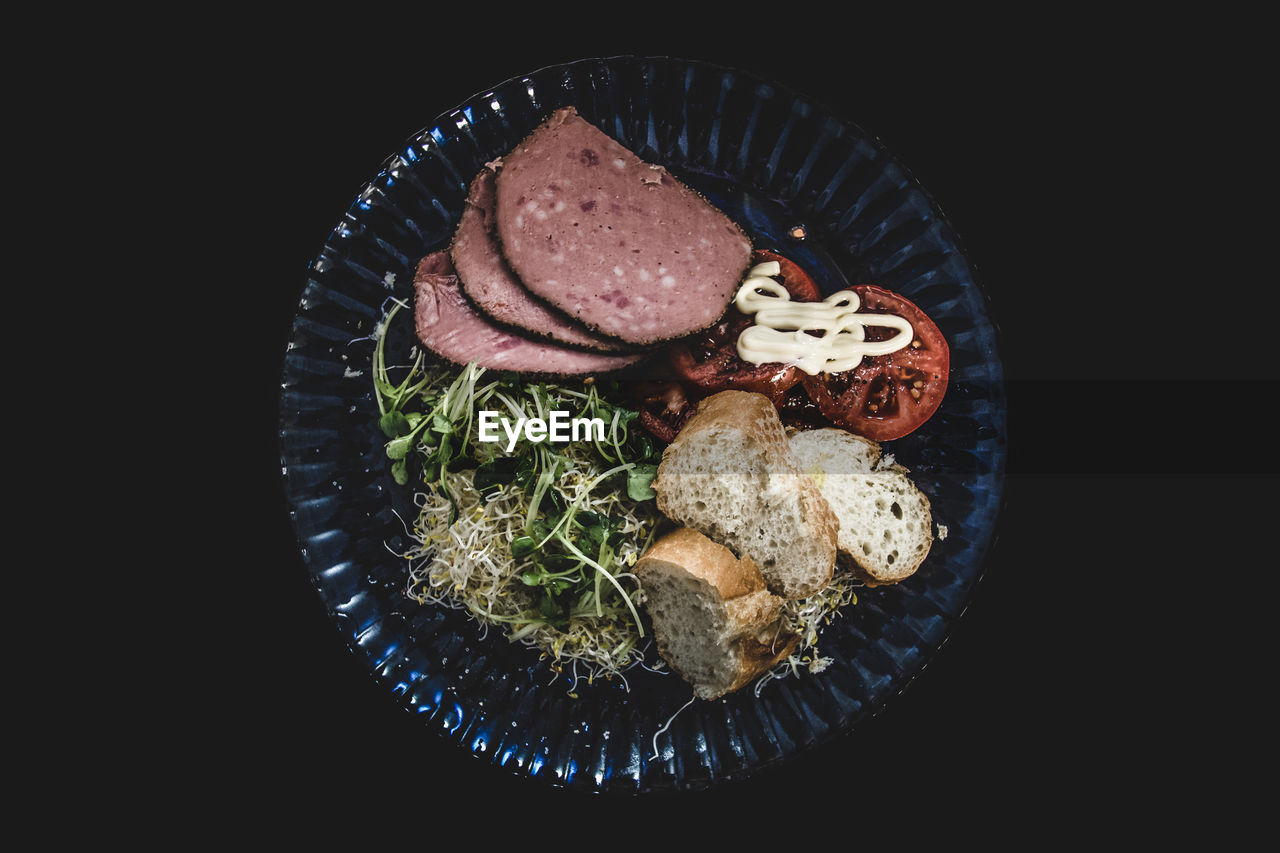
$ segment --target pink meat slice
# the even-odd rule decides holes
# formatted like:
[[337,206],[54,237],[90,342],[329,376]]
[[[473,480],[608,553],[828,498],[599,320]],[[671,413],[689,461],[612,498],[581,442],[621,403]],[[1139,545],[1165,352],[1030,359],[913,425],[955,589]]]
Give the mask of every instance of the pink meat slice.
[[621,351],[627,348],[622,342],[597,335],[533,295],[516,278],[502,257],[493,225],[496,198],[494,169],[487,165],[473,180],[450,250],[451,257],[464,292],[481,311],[499,322],[569,345],[604,351]]
[[557,111],[505,157],[497,174],[496,228],[502,251],[510,268],[528,290],[600,333],[638,346],[678,338],[712,326],[723,315],[749,264],[752,246],[742,230],[727,216],[658,165],[648,163],[578,115],[573,107]]
[[486,368],[549,375],[576,375],[611,372],[634,364],[643,358],[643,354],[606,354],[564,347],[548,341],[527,338],[503,328],[475,310],[463,294],[447,251],[439,251],[428,255],[420,261],[415,273],[415,321],[417,336],[424,346],[439,356],[455,364],[467,364],[473,361]]

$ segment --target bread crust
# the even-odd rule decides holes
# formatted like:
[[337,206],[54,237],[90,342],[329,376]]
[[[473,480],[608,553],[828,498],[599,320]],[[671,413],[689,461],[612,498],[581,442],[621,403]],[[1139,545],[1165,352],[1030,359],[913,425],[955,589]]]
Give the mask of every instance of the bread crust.
[[655,542],[637,562],[635,569],[638,575],[646,561],[664,561],[684,568],[688,573],[705,581],[716,589],[721,598],[727,600],[738,598],[766,588],[764,578],[757,565],[749,557],[739,559],[728,548],[713,541],[697,531],[681,527],[667,534]]
[[786,634],[775,630],[771,635],[769,630],[742,638],[742,658],[746,663],[739,675],[724,693],[729,693],[740,689],[791,655],[800,642],[799,634]]
[[634,571],[643,586],[655,573],[682,572],[697,580],[701,594],[710,595],[724,607],[725,628],[720,640],[723,654],[736,656],[737,668],[728,685],[699,684],[671,649],[672,643],[663,623],[654,620],[655,640],[659,653],[675,672],[691,684],[698,699],[714,699],[741,688],[789,656],[799,644],[800,636],[784,629],[780,618],[783,600],[769,592],[759,568],[749,557],[739,558],[726,547],[689,528],[678,528],[659,539],[637,562]]

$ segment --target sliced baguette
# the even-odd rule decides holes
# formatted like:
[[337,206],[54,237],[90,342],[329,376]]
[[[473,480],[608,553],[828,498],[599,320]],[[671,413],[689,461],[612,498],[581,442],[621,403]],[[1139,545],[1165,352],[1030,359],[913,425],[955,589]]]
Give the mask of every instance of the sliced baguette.
[[743,686],[791,654],[800,636],[782,630],[780,616],[783,600],[767,591],[760,569],[748,558],[737,558],[729,549],[688,528],[680,528],[662,537],[637,561],[634,570],[645,593],[645,607],[651,619],[658,651],[676,673],[692,685],[697,698],[714,699]]
[[836,560],[838,521],[817,486],[801,470],[773,404],[762,394],[742,391],[724,391],[703,399],[693,416],[665,450],[653,485],[659,510],[675,522],[694,529],[758,564],[770,591],[787,599],[812,595],[830,583]]
[[928,499],[913,483],[906,468],[882,457],[880,444],[840,429],[828,428],[796,432],[789,441],[803,471],[816,483],[840,521],[838,540],[840,561],[869,586],[897,583],[913,574],[928,556],[933,540],[931,505]]

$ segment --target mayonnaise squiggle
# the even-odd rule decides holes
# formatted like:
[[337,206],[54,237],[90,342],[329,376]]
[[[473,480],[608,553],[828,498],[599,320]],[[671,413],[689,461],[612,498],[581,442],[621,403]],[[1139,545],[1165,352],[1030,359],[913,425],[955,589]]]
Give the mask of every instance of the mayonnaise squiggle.
[[[886,355],[904,348],[912,341],[913,329],[906,319],[893,314],[859,313],[860,299],[853,290],[839,291],[821,302],[792,302],[787,289],[770,277],[780,273],[780,263],[772,261],[754,266],[748,273],[735,298],[735,305],[743,314],[755,314],[755,323],[740,333],[736,349],[742,359],[754,364],[779,362],[794,365],[810,375],[826,372],[839,372],[857,367],[864,356]],[[884,341],[866,341],[866,330],[868,325],[896,329],[895,335]]]

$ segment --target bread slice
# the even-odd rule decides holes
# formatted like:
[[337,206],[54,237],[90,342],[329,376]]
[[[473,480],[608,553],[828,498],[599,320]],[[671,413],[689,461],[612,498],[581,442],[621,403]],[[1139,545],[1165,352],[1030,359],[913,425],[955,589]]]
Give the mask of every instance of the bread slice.
[[852,572],[870,586],[897,583],[915,572],[928,555],[933,539],[931,506],[928,498],[914,484],[907,469],[883,457],[879,444],[841,429],[827,428],[796,432],[789,442],[805,473],[816,483],[840,521],[838,540],[840,559]]
[[762,394],[732,390],[710,395],[665,450],[653,485],[659,510],[676,523],[692,528],[758,564],[770,591],[786,598],[798,598],[813,594],[829,584],[835,565],[839,522],[816,485],[801,470],[773,404]]
[[645,607],[651,618],[658,651],[675,672],[691,684],[698,699],[714,699],[745,685],[788,656],[799,642],[799,635],[782,630],[780,616],[783,600],[767,591],[761,571],[750,558],[737,558],[729,549],[688,528],[679,528],[657,540],[633,567],[645,594]]

